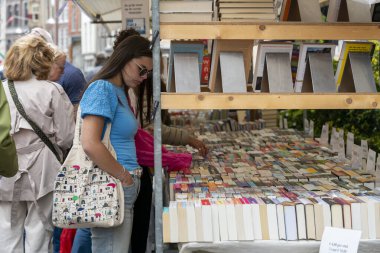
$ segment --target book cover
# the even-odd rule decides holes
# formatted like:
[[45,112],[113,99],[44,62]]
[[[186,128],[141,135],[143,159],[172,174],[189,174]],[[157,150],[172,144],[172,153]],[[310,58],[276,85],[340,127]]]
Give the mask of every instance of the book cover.
[[211,65],[209,81],[209,87],[211,92],[222,92],[222,82],[220,60],[220,52],[242,52],[244,60],[244,66],[245,76],[247,79],[252,59],[252,51],[253,41],[247,40],[214,40],[212,48]]
[[291,3],[292,0],[283,0],[281,12],[280,16],[280,20],[283,21],[287,21],[289,16],[290,9]]
[[236,217],[235,207],[233,202],[232,199],[226,199],[225,204],[226,202],[226,216],[228,217],[227,222],[228,232],[228,236],[229,240],[237,240],[238,238],[237,226]]
[[169,213],[169,209],[168,207],[164,207],[163,210],[163,216],[162,220],[163,226],[163,242],[165,243],[169,243],[171,242],[170,233],[170,222]]
[[301,240],[306,240],[307,238],[306,220],[305,209],[304,205],[302,203],[298,203],[297,205],[296,203],[296,209],[297,223],[298,239]]
[[203,237],[204,241],[209,242],[213,241],[213,232],[212,215],[211,204],[209,200],[207,199],[203,199],[201,200],[202,210],[202,221],[203,233]]
[[170,242],[179,242],[178,232],[178,218],[177,203],[174,201],[170,201],[169,206],[169,211],[170,229],[169,227],[170,235]]
[[286,240],[290,241],[297,240],[298,240],[297,222],[295,205],[291,203],[287,204],[289,205],[284,205],[284,216],[285,222],[286,236]]
[[292,54],[293,45],[292,43],[272,42],[259,42],[259,44],[254,49],[253,60],[252,65],[253,63],[253,71],[254,71],[253,75],[252,88],[255,90],[260,90],[261,85],[258,81],[258,79],[263,77],[265,58],[266,54],[271,53],[285,53],[289,54],[289,61],[291,60]]
[[268,198],[263,197],[262,199],[266,204],[267,208],[267,220],[268,226],[269,240],[279,240],[278,230],[277,217],[277,213],[276,206],[272,200]]
[[179,13],[160,13],[160,22],[194,22],[195,19],[198,22],[211,22],[213,13],[211,12],[190,12],[186,13],[186,12],[181,13],[177,12]]
[[187,204],[187,201],[179,201],[178,203],[177,201],[177,205],[178,225],[178,241],[181,242],[187,242],[189,241],[188,234],[187,212],[186,208]]
[[273,1],[271,2],[219,2],[219,8],[271,8],[273,11]]
[[329,53],[331,56],[331,62],[333,58],[335,50],[335,45],[330,43],[301,43],[300,46],[298,62],[296,74],[296,78],[295,87],[302,87],[302,85],[304,78],[307,60],[308,55],[311,53]]
[[211,56],[209,55],[205,55],[204,54],[202,63],[201,78],[201,84],[208,85],[210,71],[211,63]]
[[228,239],[228,231],[227,218],[226,207],[223,199],[218,199],[217,203],[218,211],[218,219],[219,223],[220,239],[222,241],[227,241]]
[[190,1],[192,0],[181,1],[171,0],[169,1],[159,1],[159,9],[161,13],[182,12],[212,12],[213,10],[213,1],[211,0],[198,0]]
[[251,205],[247,198],[244,197],[240,199],[240,200],[242,204],[243,211],[242,214],[243,220],[244,226],[243,224],[244,230],[245,240],[254,240],[253,222],[252,215],[252,210]]
[[279,237],[280,240],[286,240],[286,233],[285,222],[284,209],[284,205],[281,203],[288,201],[288,199],[280,197],[277,197],[275,202],[276,204],[277,214],[277,218]]
[[276,14],[274,13],[220,13],[220,18],[222,22],[224,18],[231,19],[245,19],[245,18],[249,19],[268,20],[275,20],[276,18]]
[[187,224],[188,232],[187,230],[188,240],[189,242],[193,242],[197,241],[196,234],[197,234],[196,221],[195,209],[194,202],[192,201],[188,201],[186,205],[186,212]]
[[245,3],[272,3],[273,5],[273,0],[219,0],[219,3],[229,2],[232,3],[238,2]]
[[225,7],[227,8],[222,7],[218,9],[220,14],[232,13],[230,14],[247,13],[257,14],[262,13],[268,13],[273,14],[274,12],[273,6],[272,8],[252,8],[248,7],[238,8],[233,8]]
[[348,41],[344,41],[340,53],[338,64],[335,75],[335,77],[337,88],[340,85],[347,60],[349,53],[367,53],[371,55],[372,57],[374,50],[374,44],[370,42],[360,42]]
[[199,70],[199,75],[201,74],[202,70],[203,57],[204,49],[204,44],[200,41],[171,41],[170,46],[169,61],[168,72],[167,91],[170,92],[174,92],[175,90],[174,66],[174,54],[179,53],[193,53],[197,54],[198,58]]
[[308,199],[306,198],[300,198],[300,201],[304,204],[305,210],[306,225],[307,239],[311,240],[315,240],[316,238],[315,218],[315,214],[314,207],[313,203]]
[[343,212],[342,205],[331,198],[323,198],[323,202],[324,200],[328,205],[329,203],[331,214],[331,221],[332,227],[342,228],[344,227],[343,220]]

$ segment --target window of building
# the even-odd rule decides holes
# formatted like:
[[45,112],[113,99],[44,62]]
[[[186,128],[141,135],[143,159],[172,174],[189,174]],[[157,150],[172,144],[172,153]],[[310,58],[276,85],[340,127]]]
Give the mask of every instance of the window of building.
[[28,6],[28,2],[24,2],[24,19],[25,17],[24,21],[24,25],[26,26],[28,25],[29,17]]
[[18,27],[20,23],[19,24],[20,17],[19,10],[19,6],[20,5],[16,4],[14,6],[14,21],[13,25],[17,27]]
[[32,15],[32,20],[36,22],[39,20],[39,4],[37,3],[33,3],[31,7]]
[[13,16],[12,5],[8,5],[7,8],[7,27],[8,27],[12,26],[14,17]]
[[68,9],[66,5],[68,4],[63,1],[59,1],[58,8],[58,10],[64,7],[63,11],[62,9],[59,17],[59,22],[62,23],[67,23],[68,21]]
[[71,16],[71,31],[73,32],[77,31],[77,10],[75,5],[72,5]]

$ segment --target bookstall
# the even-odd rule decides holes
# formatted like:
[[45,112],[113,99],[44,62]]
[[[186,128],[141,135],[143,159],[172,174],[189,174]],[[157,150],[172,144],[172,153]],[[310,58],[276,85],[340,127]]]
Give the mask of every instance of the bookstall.
[[[152,1],[152,35],[162,39],[199,39],[226,40],[366,40],[371,39],[378,40],[380,36],[379,23],[327,23],[317,22],[313,23],[297,22],[252,22],[252,20],[245,22],[159,22],[159,0]],[[267,92],[255,93],[251,92],[227,93],[222,92],[160,93],[160,59],[159,44],[157,39],[153,50],[154,56],[154,101],[157,106],[157,112],[161,109],[379,109],[380,95],[375,92],[356,93],[349,90],[343,93],[332,92],[324,93],[286,93],[282,92],[276,93]],[[304,241],[296,232],[295,237],[302,239],[301,241],[283,241],[277,232],[271,235],[268,230],[268,239],[273,236],[272,240],[256,240],[252,238],[248,239],[246,230],[244,236],[246,241],[239,240],[239,228],[235,224],[236,236],[228,234],[229,241],[221,240],[222,233],[217,234],[218,239],[212,238],[215,234],[207,235],[212,237],[199,242],[189,242],[188,238],[175,238],[172,242],[183,242],[181,252],[312,252],[318,252],[320,242],[311,240]],[[155,232],[156,252],[162,252],[165,233],[162,229],[164,224],[167,220],[162,200],[161,123],[160,113],[156,113],[154,126],[155,150]],[[375,225],[375,232],[360,241],[359,252],[380,252],[380,240],[377,240],[377,232],[379,228]],[[203,221],[211,226],[210,230],[214,226],[211,206],[209,210],[204,209],[205,215],[211,219]],[[179,216],[181,207],[175,203],[176,215],[179,223],[185,223]],[[377,223],[380,218],[377,206],[374,216]],[[328,210],[331,204],[327,204]],[[182,226],[177,225],[174,229]],[[315,226],[320,225],[315,222]],[[368,240],[371,236],[372,240]]]

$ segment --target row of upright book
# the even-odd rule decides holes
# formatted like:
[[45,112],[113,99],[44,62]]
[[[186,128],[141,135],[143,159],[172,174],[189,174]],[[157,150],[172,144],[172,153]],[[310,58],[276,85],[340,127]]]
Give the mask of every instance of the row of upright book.
[[380,196],[366,193],[359,195],[344,193],[325,194],[325,196],[309,197],[304,196],[293,199],[286,197],[259,197],[255,196],[220,199],[206,199],[182,201],[171,201],[169,207],[165,207],[163,211],[163,230],[164,242],[168,243],[187,242],[247,241],[258,240],[321,240],[325,227],[333,227],[358,230],[362,230],[362,239],[380,239]]
[[212,52],[210,57],[208,43],[204,41],[172,41],[169,55],[167,91],[172,92],[201,92],[201,85],[207,85],[211,92],[238,93],[244,93],[248,91],[282,93],[305,92],[327,93],[342,92],[366,92],[373,93],[377,92],[371,61],[376,46],[371,42],[343,41],[339,55],[338,65],[334,74],[333,60],[337,46],[333,43],[281,42],[277,41],[225,40],[214,40],[212,46]]
[[319,0],[310,0],[306,1],[300,0],[160,0],[160,18],[161,22],[198,22],[221,21],[235,22],[260,21],[291,21],[314,22],[349,22],[370,22],[377,17],[374,6],[368,3],[352,0],[329,0],[327,18],[324,17],[321,11],[321,5]]
[[[170,201],[163,212],[164,242],[218,241],[235,240],[320,240],[325,226],[362,230],[362,239],[380,239],[380,196],[374,193],[375,183],[374,169],[368,170],[364,167],[354,168],[352,164],[352,158],[340,157],[336,151],[292,130],[274,130],[264,129],[238,132],[220,132],[216,133],[206,132],[198,136],[206,142],[210,152],[206,158],[200,157],[191,147],[168,147],[175,151],[187,151],[193,153],[193,164],[190,175],[179,172],[170,172],[168,180]],[[380,170],[379,158],[376,166]],[[359,159],[368,159],[361,155]]]

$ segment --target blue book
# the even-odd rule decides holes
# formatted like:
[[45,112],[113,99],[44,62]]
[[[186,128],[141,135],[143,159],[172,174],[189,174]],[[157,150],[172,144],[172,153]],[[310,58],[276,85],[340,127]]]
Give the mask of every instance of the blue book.
[[194,53],[198,54],[199,74],[200,76],[201,74],[202,65],[204,53],[204,47],[205,47],[202,41],[172,41],[170,45],[170,49],[169,62],[168,69],[167,90],[169,92],[173,92],[174,90],[174,63],[173,65],[174,59],[174,54],[177,53]]

